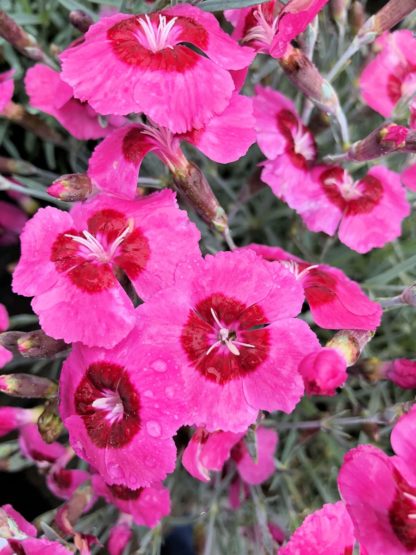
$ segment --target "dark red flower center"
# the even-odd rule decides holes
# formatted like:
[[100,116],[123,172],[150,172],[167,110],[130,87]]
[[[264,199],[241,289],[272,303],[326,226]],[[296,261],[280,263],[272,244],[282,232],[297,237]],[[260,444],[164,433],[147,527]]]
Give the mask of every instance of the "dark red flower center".
[[410,486],[397,470],[394,470],[394,476],[397,486],[396,495],[388,513],[390,523],[395,534],[404,547],[410,552],[416,551],[416,488]]
[[100,361],[90,365],[75,392],[75,405],[76,413],[82,417],[87,431],[92,442],[99,448],[119,448],[127,445],[140,430],[140,403],[138,394],[130,381],[128,374],[123,367],[110,362]]
[[197,304],[195,308],[191,310],[181,336],[181,343],[191,364],[207,379],[222,385],[232,380],[246,375],[252,372],[267,359],[270,342],[269,330],[265,326],[268,322],[263,310],[257,305],[247,306],[238,300],[220,293],[216,293]]
[[130,279],[135,279],[144,269],[150,256],[149,242],[140,229],[134,227],[134,220],[128,220],[124,214],[111,209],[105,209],[97,212],[90,217],[87,224],[88,228],[81,233],[74,229],[70,229],[59,235],[52,246],[51,259],[59,273],[65,273],[78,288],[89,293],[98,293],[115,286],[116,282],[115,271],[119,268],[123,270]]
[[306,170],[310,161],[315,160],[317,152],[315,140],[313,136],[306,126],[305,127],[295,114],[289,110],[283,109],[277,114],[277,126],[280,132],[286,138],[286,153],[294,166],[300,169]]
[[416,92],[416,66],[409,63],[404,63],[395,68],[395,74],[389,74],[387,80],[387,94],[391,101],[395,104],[401,99],[403,95],[410,97]]
[[384,193],[383,186],[380,180],[370,175],[365,176],[361,180],[354,182],[348,174],[340,167],[334,167],[326,170],[321,174],[320,179],[321,185],[327,197],[332,203],[340,208],[347,215],[353,215],[369,213],[380,203]]
[[140,496],[144,488],[140,488],[133,490],[126,487],[126,486],[114,484],[115,485],[107,485],[110,490],[113,496],[116,498],[124,501],[137,500]]
[[107,35],[114,53],[119,60],[129,65],[138,67],[146,71],[183,72],[195,66],[201,56],[189,48],[186,44],[191,44],[204,51],[208,44],[208,34],[204,27],[192,19],[183,17],[175,17],[158,13],[154,13],[149,16],[145,15],[135,16],[125,19],[116,24],[108,30]]
[[55,471],[53,474],[53,479],[58,486],[63,489],[67,489],[71,486],[72,480],[72,472],[69,470],[63,469],[62,469]]

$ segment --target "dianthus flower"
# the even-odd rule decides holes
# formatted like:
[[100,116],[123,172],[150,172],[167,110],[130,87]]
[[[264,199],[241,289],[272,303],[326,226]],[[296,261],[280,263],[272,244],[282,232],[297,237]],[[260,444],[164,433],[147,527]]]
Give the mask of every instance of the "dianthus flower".
[[416,106],[412,98],[416,91],[416,40],[411,30],[400,30],[390,33],[386,33],[377,39],[375,43],[380,51],[375,57],[365,68],[360,77],[360,88],[364,101],[372,108],[385,117],[391,117],[396,106],[403,99],[411,102],[414,110]]
[[136,201],[128,201],[100,194],[87,203],[77,205],[68,213],[49,207],[40,210],[26,225],[21,237],[23,254],[13,274],[13,288],[16,293],[34,297],[31,305],[39,317],[42,328],[49,336],[69,342],[82,341],[85,345],[111,347],[128,334],[135,322],[134,306],[117,279],[124,273],[130,280],[140,297],[146,299],[161,288],[171,285],[176,266],[179,262],[200,256],[198,244],[199,233],[183,211],[178,209],[174,193],[166,190]]
[[263,163],[262,180],[268,184],[276,195],[286,201],[292,207],[292,198],[296,198],[296,190],[300,184],[305,188],[305,182],[312,164],[316,161],[317,151],[313,135],[303,123],[297,113],[293,102],[280,93],[271,89],[257,86],[254,101],[254,114],[256,121],[257,140],[260,148],[269,160]]
[[41,436],[38,430],[38,426],[34,423],[28,423],[20,428],[19,433],[19,446],[23,456],[32,461],[41,469],[47,469],[59,459],[64,456],[66,452],[66,448],[58,442],[46,443]]
[[14,89],[14,83],[13,78],[14,70],[10,70],[0,74],[0,114],[11,100],[13,95]]
[[186,415],[183,399],[183,388],[178,363],[169,352],[160,352],[148,345],[144,346],[140,335],[135,328],[118,346],[110,350],[88,348],[80,344],[74,345],[72,352],[64,364],[60,380],[60,414],[69,433],[71,446],[77,454],[97,470],[106,483],[112,485],[116,484],[135,490],[165,478],[175,468],[176,450],[172,437],[184,422]]
[[127,546],[130,542],[132,538],[133,534],[132,529],[132,517],[129,515],[121,514],[116,524],[111,527],[108,539],[107,546],[108,551],[110,555],[123,555]]
[[[56,497],[67,500],[71,498],[77,488],[82,484],[91,478],[90,474],[84,470],[76,469],[66,469],[61,463],[59,458],[50,469],[47,476],[47,484],[48,488]],[[94,497],[92,501],[96,501]]]
[[26,409],[18,407],[11,407],[8,406],[4,407],[0,407],[0,438],[10,432],[25,426],[26,425],[37,422],[40,412],[38,408],[30,409]]
[[73,87],[75,97],[88,102],[98,113],[123,115],[133,112],[142,112],[159,125],[168,128],[173,132],[181,133],[204,126],[214,115],[222,113],[229,103],[235,87],[230,71],[246,68],[253,59],[254,53],[252,49],[240,46],[223,31],[213,15],[189,5],[180,5],[149,15],[134,15],[118,14],[101,20],[90,27],[83,42],[64,51],[61,55],[63,80]]
[[348,376],[346,370],[346,361],[342,354],[335,349],[329,348],[323,348],[306,356],[299,365],[299,371],[304,380],[305,388],[306,393],[310,395],[325,395],[332,396],[336,394],[336,389],[342,386],[346,381]]
[[251,249],[268,261],[272,262],[277,261],[290,270],[303,287],[306,300],[309,305],[315,323],[319,326],[326,329],[347,329],[374,330],[380,323],[382,312],[381,306],[367,297],[357,283],[349,279],[340,269],[324,264],[311,264],[294,255],[280,248],[257,244],[251,244],[241,249]]
[[267,53],[276,58],[282,57],[291,41],[304,31],[308,25],[329,0],[291,0],[284,2],[274,0],[247,8],[231,10],[225,10],[224,15],[235,27],[233,37],[252,47],[258,52]]
[[10,245],[18,242],[18,238],[27,220],[26,214],[16,206],[8,202],[0,201],[0,246]]
[[206,427],[209,432],[219,430],[237,432],[245,431],[256,419],[259,410],[291,412],[303,393],[302,380],[296,369],[300,361],[308,352],[316,350],[317,339],[305,323],[294,318],[300,311],[303,301],[302,288],[291,273],[279,264],[266,264],[252,252],[222,252],[192,265],[178,266],[175,285],[156,294],[146,303],[138,308],[139,324],[143,332],[142,343],[153,346],[162,353],[168,353],[180,367],[184,383],[183,395],[192,413],[188,423]]
[[12,555],[16,554],[33,555],[72,555],[73,552],[67,549],[62,545],[57,542],[49,540],[45,538],[36,538],[37,532],[36,528],[28,522],[10,505],[3,505],[0,509],[0,555]]
[[375,248],[379,248],[400,237],[402,220],[410,214],[410,206],[406,199],[406,194],[400,180],[400,175],[382,166],[373,166],[362,179],[354,181],[345,169],[335,166],[318,166],[311,173],[311,178],[306,182],[299,182],[297,187],[293,188],[291,196],[285,198],[286,202],[299,213],[308,228],[312,231],[322,231],[332,236],[337,232],[340,241],[352,249],[360,253],[365,253]]
[[387,362],[381,364],[381,376],[391,381],[400,387],[406,389],[416,389],[416,361],[403,358]]
[[88,173],[97,187],[100,189],[133,198],[137,190],[137,181],[142,161],[146,154],[153,152],[173,171],[187,167],[188,162],[180,148],[180,142],[184,140],[194,145],[211,159],[220,163],[228,163],[236,160],[247,152],[248,148],[255,142],[254,122],[252,104],[252,99],[234,93],[228,106],[221,115],[213,117],[203,128],[179,135],[172,133],[168,128],[160,128],[151,124],[137,124],[127,125],[115,131],[96,147],[90,159]]
[[[320,509],[307,516],[302,524],[293,534],[288,543],[279,549],[279,555],[352,555],[355,542],[354,527],[343,502],[339,502],[334,504],[326,504]],[[379,552],[380,555],[385,552]]]
[[131,515],[135,523],[140,526],[154,527],[166,516],[170,513],[170,498],[169,491],[160,483],[155,483],[148,487],[143,487],[135,489],[130,489],[122,485],[107,485],[97,474],[93,478],[93,484],[96,494],[105,498],[108,503],[112,503],[122,512]]
[[414,463],[416,455],[414,436],[416,429],[416,407],[399,420],[392,432],[391,441],[396,456],[388,457],[382,450],[370,445],[361,445],[346,454],[338,479],[339,488],[355,527],[356,537],[369,555],[379,555],[383,553],[390,555],[407,555],[416,551],[416,474],[414,470]]
[[72,88],[62,80],[59,73],[51,68],[42,64],[37,64],[27,71],[25,78],[25,86],[30,105],[56,118],[63,127],[76,138],[80,140],[98,139],[107,135],[117,126],[123,124],[123,118],[111,116],[106,126],[100,125],[99,116],[87,103],[83,103],[74,98]]

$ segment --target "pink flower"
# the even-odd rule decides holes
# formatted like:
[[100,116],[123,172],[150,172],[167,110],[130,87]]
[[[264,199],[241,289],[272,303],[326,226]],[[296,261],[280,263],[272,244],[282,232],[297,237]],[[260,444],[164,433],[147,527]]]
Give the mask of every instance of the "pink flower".
[[14,205],[8,202],[0,201],[0,246],[7,246],[18,242],[18,237],[22,230],[27,220],[27,217],[25,213]]
[[11,555],[23,553],[25,555],[70,555],[73,553],[57,542],[44,539],[36,539],[37,532],[35,527],[28,522],[10,505],[3,505],[0,509],[0,555]]
[[[126,521],[126,515],[121,515],[117,523],[111,528],[108,540],[107,547],[109,555],[123,555],[127,546],[131,540],[133,536],[133,534],[130,522]],[[131,519],[131,517],[127,517],[127,518]]]
[[[5,306],[0,303],[0,332],[4,331],[8,328],[9,322],[8,314]],[[0,368],[3,368],[13,357],[12,353],[0,344]]]
[[[286,545],[280,548],[279,555],[352,555],[355,543],[354,528],[345,506],[342,502],[332,504],[326,504],[320,509],[307,516],[300,527],[295,531]],[[380,550],[379,555],[382,553],[388,553]]]
[[97,495],[105,498],[107,502],[115,505],[119,510],[132,516],[135,523],[140,526],[154,527],[166,516],[170,513],[170,500],[169,491],[160,483],[155,483],[148,487],[143,487],[132,490],[122,485],[107,485],[98,475],[93,477],[93,485]]
[[[49,489],[56,497],[67,500],[71,498],[77,488],[82,484],[91,478],[91,476],[87,471],[78,469],[67,469],[65,467],[74,454],[70,447],[67,452],[54,462],[47,475],[47,485]],[[95,500],[94,496],[91,501],[91,507]]]
[[13,95],[14,89],[14,82],[13,80],[14,70],[10,70],[0,74],[0,114],[11,100]]
[[416,164],[412,164],[401,173],[401,179],[402,183],[412,191],[416,191]]
[[361,180],[355,181],[342,167],[320,166],[313,170],[309,181],[300,182],[284,200],[299,213],[308,228],[312,231],[321,231],[333,236],[337,230],[340,241],[352,249],[360,253],[365,253],[375,248],[379,248],[400,237],[402,220],[409,215],[410,209],[403,186],[400,181],[400,175],[382,166],[374,166]]
[[382,312],[381,306],[376,302],[369,300],[357,283],[351,280],[339,269],[325,264],[312,265],[278,247],[272,247],[256,244],[251,244],[242,249],[251,249],[268,261],[277,261],[290,270],[303,286],[306,300],[309,305],[314,320],[318,326],[328,329],[347,329],[374,330],[380,323]]
[[365,68],[360,77],[360,88],[364,101],[372,108],[385,117],[391,117],[398,102],[404,98],[410,100],[416,91],[416,40],[410,30],[400,30],[390,33],[386,33],[377,39],[376,44],[380,51],[376,56]]
[[173,171],[187,166],[188,162],[181,151],[180,142],[184,140],[198,147],[202,152],[215,161],[225,163],[234,161],[243,155],[255,140],[254,123],[252,112],[252,100],[247,97],[235,94],[227,107],[221,115],[213,117],[203,128],[180,135],[172,133],[169,129],[150,125],[134,124],[125,126],[115,131],[96,147],[89,162],[89,175],[100,189],[132,198],[136,195],[138,177],[142,160],[151,151]]
[[398,456],[389,458],[384,452],[370,445],[361,445],[346,454],[338,479],[339,488],[355,527],[357,538],[369,555],[378,555],[383,552],[392,555],[406,555],[416,549],[416,529],[414,523],[416,511],[416,475],[414,471],[414,463],[416,452],[413,439],[416,428],[416,411],[414,407],[408,414],[401,418],[394,428],[391,438],[393,448]]
[[263,88],[257,85],[254,100],[254,114],[256,121],[257,140],[260,148],[268,159],[263,165],[262,180],[268,184],[276,195],[284,200],[292,207],[292,198],[300,184],[304,187],[311,165],[316,159],[317,151],[314,138],[310,131],[303,124],[296,111],[294,104],[282,94],[269,88]]
[[226,10],[224,13],[226,17],[235,27],[233,35],[237,40],[241,40],[260,52],[267,53],[276,58],[282,57],[291,41],[304,31],[308,25],[329,0],[291,0],[284,2],[273,0],[256,6],[235,10]]
[[168,473],[174,471],[176,450],[172,437],[183,423],[186,417],[182,382],[179,375],[179,361],[173,360],[172,353],[162,352],[143,343],[140,335],[135,328],[119,345],[111,350],[91,349],[79,344],[74,345],[72,352],[64,364],[60,380],[60,414],[69,432],[71,445],[77,454],[95,468],[108,485],[118,484],[134,490],[165,478]]
[[66,448],[58,442],[49,443],[49,444],[44,441],[39,433],[37,425],[33,423],[29,423],[20,428],[19,439],[19,446],[24,457],[25,457],[34,462],[40,468],[48,468],[66,453]]
[[199,233],[183,211],[178,210],[174,193],[166,190],[137,201],[129,201],[101,195],[86,203],[75,206],[70,214],[51,207],[41,209],[27,224],[22,234],[22,256],[13,274],[13,288],[16,293],[35,297],[32,302],[33,309],[38,314],[43,331],[52,337],[70,342],[81,341],[87,345],[112,347],[128,334],[135,322],[135,311],[132,303],[117,279],[121,271],[129,278],[139,295],[145,299],[160,289],[171,284],[177,263],[200,256],[198,244]]
[[242,480],[248,484],[259,484],[267,480],[275,472],[274,456],[278,440],[277,433],[273,430],[261,427],[255,431],[257,452],[257,461],[253,460],[243,439],[245,433],[235,433],[219,431],[208,433],[202,428],[197,429],[188,444],[183,454],[182,463],[188,472],[197,479],[207,482],[210,480],[210,471],[221,471],[225,463],[230,457],[236,464],[238,472]]
[[272,476],[276,469],[274,457],[278,441],[278,435],[274,430],[260,427],[255,431],[257,450],[257,460],[253,460],[245,443],[241,440],[233,449],[231,455],[236,464],[238,472],[241,478],[246,484],[255,485],[260,484],[267,480]]
[[[229,70],[238,70],[247,67],[253,59],[254,53],[250,48],[241,47],[222,30],[214,16],[190,5],[180,5],[149,15],[134,15],[118,14],[101,20],[89,28],[83,43],[69,48],[61,54],[63,80],[73,87],[75,96],[82,101],[87,101],[98,113],[123,115],[133,112],[143,112],[159,125],[180,133],[203,127],[214,115],[222,113],[229,103],[235,86]],[[197,48],[203,55],[188,47],[187,43]]]
[[26,409],[18,407],[0,407],[0,437],[1,437],[29,423],[36,422],[39,415],[38,409]]
[[346,361],[342,354],[336,350],[331,348],[323,348],[306,356],[299,365],[299,371],[304,380],[305,388],[306,393],[310,395],[325,395],[332,396],[336,394],[336,389],[342,386],[346,381],[348,376],[346,370]]
[[27,71],[25,78],[25,86],[30,105],[56,118],[63,127],[76,138],[80,140],[98,139],[107,135],[117,126],[123,124],[123,118],[117,117],[110,118],[106,127],[100,125],[98,114],[87,104],[75,99],[71,87],[64,82],[58,72],[42,64],[37,64]]
[[407,389],[416,389],[416,361],[402,358],[382,364],[382,370],[383,376],[402,388]]
[[265,264],[252,252],[220,252],[192,265],[178,266],[175,285],[155,295],[146,303],[138,308],[140,326],[143,332],[142,343],[154,346],[162,353],[168,353],[181,369],[184,385],[184,396],[192,412],[189,423],[205,427],[210,433],[217,430],[243,432],[256,418],[259,410],[291,412],[303,393],[302,379],[297,371],[298,362],[309,352],[317,349],[317,339],[305,323],[294,318],[300,311],[303,301],[302,288],[291,274],[279,264]]

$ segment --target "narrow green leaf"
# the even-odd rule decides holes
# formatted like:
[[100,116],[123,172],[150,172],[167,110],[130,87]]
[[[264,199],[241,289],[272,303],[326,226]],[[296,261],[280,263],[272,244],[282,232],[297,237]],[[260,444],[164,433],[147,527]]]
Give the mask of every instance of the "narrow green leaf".
[[97,14],[80,1],[76,0],[58,0],[59,3],[66,8],[71,11],[74,10],[81,10],[85,12],[89,15],[96,20],[97,18]]
[[264,3],[268,0],[228,0],[225,2],[221,0],[206,0],[198,4],[198,7],[210,12],[221,11],[225,9],[235,9],[242,8],[258,4]]

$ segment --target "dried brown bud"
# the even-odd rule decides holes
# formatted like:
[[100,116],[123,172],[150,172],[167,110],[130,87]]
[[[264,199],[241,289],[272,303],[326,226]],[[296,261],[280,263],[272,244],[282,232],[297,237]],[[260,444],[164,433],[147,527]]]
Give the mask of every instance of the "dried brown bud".
[[23,374],[14,374],[0,375],[0,391],[15,397],[30,398],[52,398],[57,396],[57,384],[47,378],[21,373]]
[[356,0],[352,2],[352,4],[349,13],[349,21],[353,34],[356,35],[363,26],[365,24],[366,16],[363,4],[360,0]]
[[406,140],[409,130],[405,127],[391,123],[382,125],[376,129],[363,139],[354,143],[346,154],[346,159],[357,161],[366,161],[381,157],[403,149],[406,144]]
[[71,24],[82,33],[86,33],[91,25],[94,23],[93,19],[85,12],[81,10],[74,10],[69,13],[69,19]]
[[360,356],[366,344],[371,340],[374,335],[374,331],[348,330],[341,330],[335,334],[333,338],[326,344],[326,347],[336,349],[345,359],[348,367],[356,363]]
[[28,358],[41,358],[53,356],[68,349],[68,345],[63,341],[54,339],[48,336],[41,330],[34,330],[36,331],[26,333],[18,332],[21,334],[17,339],[17,349],[22,356]]
[[64,429],[64,427],[58,411],[58,403],[57,399],[53,399],[46,402],[44,410],[38,420],[38,429],[41,436],[46,443],[52,443],[60,436]]
[[86,199],[91,195],[93,187],[92,182],[88,175],[79,173],[80,174],[66,174],[55,180],[47,190],[50,195],[63,201],[72,202],[82,201]]
[[176,169],[173,173],[173,177],[174,183],[179,192],[188,200],[191,205],[206,223],[213,226],[218,231],[223,232],[228,228],[227,217],[223,209],[220,205],[203,173],[195,164],[188,162],[186,168]]
[[378,35],[392,28],[414,10],[416,9],[416,0],[389,0],[377,13],[370,18],[358,32],[358,36],[361,37],[365,35],[374,33]]
[[33,37],[32,37],[20,26],[4,11],[0,9],[0,36],[2,37],[21,53],[34,61],[45,61],[45,55],[42,50]]

